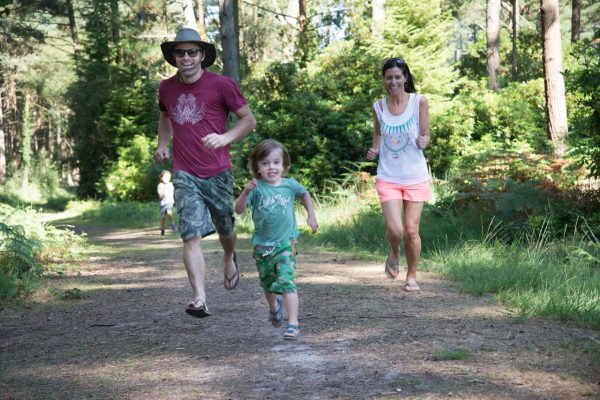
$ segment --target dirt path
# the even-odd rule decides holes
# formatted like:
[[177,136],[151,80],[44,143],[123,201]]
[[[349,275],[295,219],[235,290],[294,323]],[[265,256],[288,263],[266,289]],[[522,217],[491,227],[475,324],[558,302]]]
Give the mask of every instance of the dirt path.
[[[208,264],[208,300],[213,316],[198,320],[182,312],[191,293],[180,259],[180,243],[176,235],[161,237],[153,230],[89,232],[91,240],[99,245],[97,254],[77,273],[56,281],[62,289],[78,287],[86,294],[82,300],[53,302],[19,310],[5,309],[0,312],[0,398],[6,399],[447,399],[600,399],[600,371],[591,365],[586,355],[574,348],[579,341],[599,334],[554,322],[511,319],[503,308],[483,298],[473,298],[459,292],[452,283],[435,274],[420,274],[422,293],[409,295],[401,291],[401,282],[386,280],[381,265],[353,259],[345,254],[300,251],[298,282],[301,305],[301,338],[296,342],[282,341],[282,330],[270,326],[247,239],[240,240],[238,254],[243,281],[233,293],[223,290],[220,247],[213,237],[204,243]],[[437,350],[453,350],[466,349],[472,357],[464,360],[444,361],[436,359]]]

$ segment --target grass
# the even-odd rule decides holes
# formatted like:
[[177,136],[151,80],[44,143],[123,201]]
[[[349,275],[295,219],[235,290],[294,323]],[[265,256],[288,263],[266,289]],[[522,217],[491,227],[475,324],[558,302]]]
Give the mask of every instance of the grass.
[[452,350],[448,349],[438,349],[434,356],[434,361],[448,361],[467,360],[473,357],[469,350],[460,348],[461,349],[456,349]]
[[58,229],[45,221],[42,213],[32,207],[16,208],[0,203],[0,237],[0,301],[12,301],[29,296],[38,288],[44,275],[58,271],[81,258],[86,238],[77,235],[67,229]]
[[600,368],[600,340],[594,337],[580,337],[578,338],[566,338],[560,343],[560,347],[568,351],[573,352],[581,352],[585,354],[588,354],[593,365]]
[[78,201],[71,201],[67,204],[65,218],[55,221],[56,224],[79,225],[86,225],[103,226],[121,228],[139,228],[160,227],[160,216],[158,203],[153,202],[149,203],[144,203],[133,201],[118,202],[112,201],[76,200]]

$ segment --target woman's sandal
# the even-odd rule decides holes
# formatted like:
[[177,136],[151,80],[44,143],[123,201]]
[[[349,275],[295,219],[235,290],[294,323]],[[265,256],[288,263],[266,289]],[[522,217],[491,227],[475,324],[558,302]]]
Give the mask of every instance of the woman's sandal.
[[276,302],[276,309],[274,310],[269,309],[269,319],[271,322],[273,326],[277,328],[281,326],[283,321],[283,308],[282,301],[281,297],[278,296]]
[[393,261],[388,257],[385,264],[385,273],[388,278],[393,280],[394,278],[395,280],[399,273],[399,260]]
[[186,309],[186,313],[190,315],[198,318],[202,318],[210,316],[210,313],[207,306],[205,302],[199,299],[196,299],[188,304],[188,306]]
[[416,280],[414,279],[410,279],[408,280],[407,281],[404,290],[407,292],[416,292],[420,291],[420,288]]
[[299,334],[299,326],[297,325],[292,324],[288,324],[284,332],[284,334],[283,338],[286,340],[294,340],[298,338]]

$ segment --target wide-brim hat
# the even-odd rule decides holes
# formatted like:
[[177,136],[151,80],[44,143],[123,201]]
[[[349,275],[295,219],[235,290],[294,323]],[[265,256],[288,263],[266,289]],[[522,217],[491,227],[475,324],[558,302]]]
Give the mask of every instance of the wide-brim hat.
[[216,50],[214,45],[210,43],[201,40],[199,33],[195,30],[190,28],[184,28],[179,30],[174,40],[161,43],[161,50],[166,61],[173,66],[177,67],[173,51],[176,45],[182,43],[194,43],[200,46],[204,53],[204,58],[201,64],[202,68],[206,68],[212,65],[216,58]]

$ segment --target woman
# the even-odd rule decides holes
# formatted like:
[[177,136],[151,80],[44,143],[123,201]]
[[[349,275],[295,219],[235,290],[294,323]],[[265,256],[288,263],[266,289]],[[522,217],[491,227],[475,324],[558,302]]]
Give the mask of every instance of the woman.
[[[387,237],[390,247],[385,266],[385,272],[389,279],[396,279],[399,273],[399,243],[403,240],[407,263],[407,269],[405,291],[416,292],[420,290],[416,277],[421,249],[421,242],[419,234],[419,225],[424,202],[431,199],[432,195],[428,170],[423,151],[430,143],[428,110],[428,103],[426,97],[416,93],[412,76],[408,66],[402,58],[391,58],[384,62],[382,69],[383,82],[389,95],[373,103],[374,132],[372,147],[368,150],[367,158],[372,160],[379,157],[376,181],[376,186],[387,228]],[[404,211],[404,222],[402,217]]]

